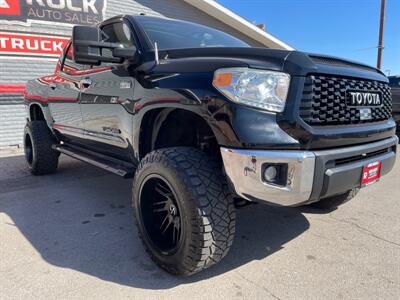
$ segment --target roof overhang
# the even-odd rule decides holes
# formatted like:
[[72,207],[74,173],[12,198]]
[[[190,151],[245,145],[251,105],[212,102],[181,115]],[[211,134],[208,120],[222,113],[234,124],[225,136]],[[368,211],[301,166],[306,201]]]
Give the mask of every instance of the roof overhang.
[[223,6],[212,0],[182,0],[185,2],[193,6],[207,14],[215,18],[229,26],[239,31],[252,39],[257,41],[262,44],[270,48],[290,50],[295,50],[293,48],[282,41],[261,29],[256,26]]

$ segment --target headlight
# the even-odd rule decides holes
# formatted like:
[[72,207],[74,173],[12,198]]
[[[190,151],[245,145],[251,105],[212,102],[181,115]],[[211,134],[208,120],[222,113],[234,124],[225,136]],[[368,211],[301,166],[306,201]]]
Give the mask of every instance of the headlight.
[[285,73],[272,71],[243,68],[226,68],[217,70],[214,74],[213,85],[216,88],[231,100],[242,104],[267,110],[275,112],[281,112],[284,110],[290,82],[290,75]]

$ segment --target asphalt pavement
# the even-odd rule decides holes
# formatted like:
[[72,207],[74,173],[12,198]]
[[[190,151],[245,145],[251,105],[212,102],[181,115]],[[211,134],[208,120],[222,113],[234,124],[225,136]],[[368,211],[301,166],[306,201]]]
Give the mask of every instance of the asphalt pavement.
[[0,157],[0,299],[400,299],[400,162],[396,165],[395,170],[377,184],[363,189],[355,199],[332,212],[322,212],[303,207],[294,209],[274,207],[260,204],[247,207],[238,211],[236,238],[229,254],[220,264],[189,278],[174,277],[159,269],[147,256],[141,244],[132,221],[130,203],[131,180],[125,180],[83,163],[62,156],[58,172],[54,175],[37,177],[31,176],[25,165],[24,158],[16,152],[12,156]]

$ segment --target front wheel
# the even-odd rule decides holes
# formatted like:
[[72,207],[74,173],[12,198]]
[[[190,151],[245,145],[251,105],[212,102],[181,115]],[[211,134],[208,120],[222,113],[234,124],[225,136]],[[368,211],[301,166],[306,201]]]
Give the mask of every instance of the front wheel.
[[133,187],[133,204],[135,217],[140,236],[148,253],[157,264],[170,273],[177,275],[190,275],[200,271],[220,261],[227,253],[233,241],[235,226],[235,210],[233,200],[229,192],[219,164],[212,161],[201,151],[193,148],[183,147],[178,147],[158,150],[149,153],[141,162],[136,172]]

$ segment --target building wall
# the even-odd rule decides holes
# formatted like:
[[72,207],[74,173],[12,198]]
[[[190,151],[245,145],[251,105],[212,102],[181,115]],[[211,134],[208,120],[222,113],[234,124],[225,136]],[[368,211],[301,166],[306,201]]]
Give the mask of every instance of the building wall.
[[0,94],[0,148],[5,147],[11,145],[22,145],[23,128],[25,123],[26,117],[26,111],[22,102],[21,96],[17,94]]
[[[1,92],[1,86],[8,85],[22,84],[31,79],[48,74],[51,74],[57,61],[56,57],[46,57],[34,58],[25,56],[3,55],[0,51],[0,147],[11,145],[22,145],[23,128],[25,123],[25,110],[22,102],[23,98],[20,92],[9,91]],[[144,13],[148,15],[163,16],[195,22],[219,29],[234,35],[255,46],[263,46],[257,42],[248,38],[238,31],[211,17],[188,4],[180,0],[102,0],[106,2],[105,19],[120,14],[135,14]],[[12,23],[7,25],[4,20],[0,20],[0,32],[25,33],[29,33],[43,35],[70,36],[72,28],[71,24],[48,23],[44,24],[33,23],[29,25]],[[77,3],[86,0],[73,0]],[[1,16],[1,9],[0,15],[3,19],[8,17]],[[27,0],[19,0],[22,3]],[[59,0],[53,3],[59,3]]]

